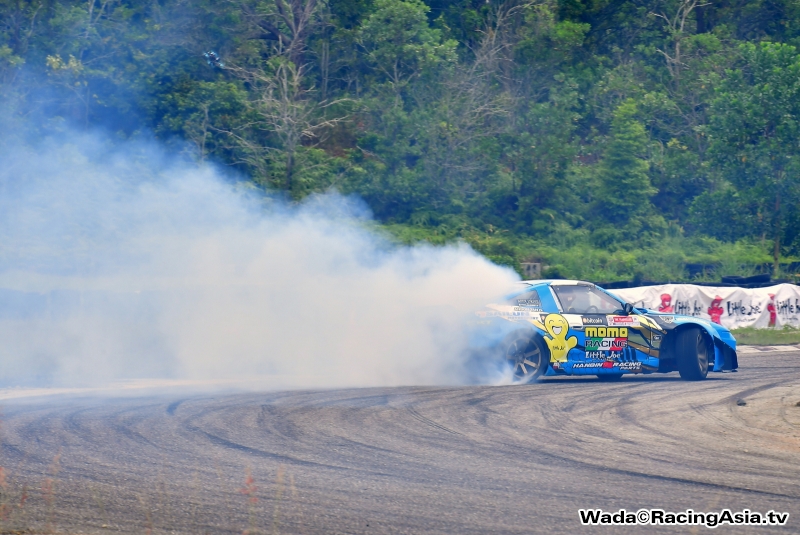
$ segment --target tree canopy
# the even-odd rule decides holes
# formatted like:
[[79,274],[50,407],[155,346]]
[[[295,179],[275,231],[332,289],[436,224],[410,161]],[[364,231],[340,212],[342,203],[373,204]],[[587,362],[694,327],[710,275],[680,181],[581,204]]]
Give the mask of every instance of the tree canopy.
[[718,274],[739,274],[770,261],[776,269],[800,255],[800,52],[800,3],[794,0],[726,0],[710,3],[694,0],[427,0],[155,0],[0,0],[0,87],[5,135],[39,135],[69,124],[76,128],[103,128],[121,140],[149,133],[198,159],[232,166],[263,188],[283,191],[294,200],[332,188],[363,197],[385,229],[400,240],[465,240],[492,259],[516,266],[525,261],[545,262],[553,275],[608,280],[620,278],[686,279],[685,263],[715,264]]

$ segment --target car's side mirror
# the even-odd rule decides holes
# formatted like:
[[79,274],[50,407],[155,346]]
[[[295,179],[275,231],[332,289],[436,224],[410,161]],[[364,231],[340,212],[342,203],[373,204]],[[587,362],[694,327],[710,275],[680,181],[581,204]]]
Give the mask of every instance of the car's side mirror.
[[624,303],[623,308],[624,314],[626,315],[630,315],[634,310],[634,306],[629,303]]

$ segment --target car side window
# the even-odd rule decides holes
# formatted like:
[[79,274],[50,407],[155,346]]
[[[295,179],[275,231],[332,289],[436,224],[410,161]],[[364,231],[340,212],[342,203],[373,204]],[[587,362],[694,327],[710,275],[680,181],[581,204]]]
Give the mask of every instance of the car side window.
[[540,297],[536,290],[529,290],[510,298],[509,302],[517,307],[524,307],[533,311],[542,311],[542,305]]
[[581,285],[565,286],[552,285],[551,287],[560,301],[562,310],[567,313],[580,314],[623,314],[622,303],[605,293],[593,287]]

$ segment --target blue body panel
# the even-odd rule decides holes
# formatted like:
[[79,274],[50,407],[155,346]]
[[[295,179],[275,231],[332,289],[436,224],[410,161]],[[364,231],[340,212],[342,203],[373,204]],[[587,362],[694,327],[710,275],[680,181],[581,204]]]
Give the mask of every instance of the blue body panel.
[[[675,325],[684,325],[688,324],[702,328],[714,340],[715,356],[713,370],[714,372],[722,371],[724,366],[724,357],[722,347],[726,346],[735,352],[736,350],[736,343],[735,339],[728,329],[720,325],[707,320],[690,316],[675,315]],[[652,315],[663,315],[660,313],[647,310]]]

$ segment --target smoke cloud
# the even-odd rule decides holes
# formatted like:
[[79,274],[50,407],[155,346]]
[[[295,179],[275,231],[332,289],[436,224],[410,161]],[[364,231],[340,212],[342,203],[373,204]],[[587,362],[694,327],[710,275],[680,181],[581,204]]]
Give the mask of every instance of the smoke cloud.
[[325,387],[463,383],[469,378],[464,317],[506,291],[517,275],[491,263],[463,244],[445,247],[395,245],[370,228],[370,212],[360,200],[333,193],[313,196],[298,205],[260,194],[211,165],[199,166],[171,156],[150,142],[107,143],[101,135],[73,134],[32,144],[0,141],[0,386],[87,386],[134,378],[153,378],[222,381],[244,379],[280,387]]

